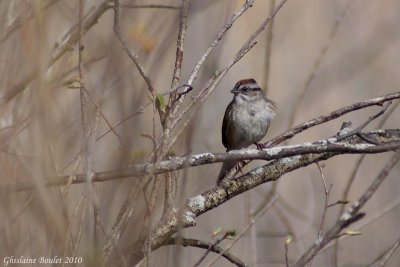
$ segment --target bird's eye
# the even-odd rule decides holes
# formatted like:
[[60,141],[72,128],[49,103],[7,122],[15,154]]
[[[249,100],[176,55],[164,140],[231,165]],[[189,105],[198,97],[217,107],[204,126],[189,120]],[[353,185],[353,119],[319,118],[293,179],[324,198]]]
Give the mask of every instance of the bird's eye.
[[245,93],[249,91],[250,90],[246,87],[241,90]]

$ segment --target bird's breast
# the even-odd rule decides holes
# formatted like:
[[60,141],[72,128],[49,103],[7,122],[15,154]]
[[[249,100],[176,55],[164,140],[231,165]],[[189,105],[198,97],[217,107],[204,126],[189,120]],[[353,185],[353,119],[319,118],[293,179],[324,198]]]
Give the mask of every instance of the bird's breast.
[[236,108],[232,110],[233,123],[232,127],[233,129],[232,134],[233,144],[235,144],[235,148],[238,149],[246,147],[256,142],[258,142],[264,137],[269,126],[270,121],[273,115],[272,111],[263,103],[251,103],[251,105],[240,105],[236,106]]

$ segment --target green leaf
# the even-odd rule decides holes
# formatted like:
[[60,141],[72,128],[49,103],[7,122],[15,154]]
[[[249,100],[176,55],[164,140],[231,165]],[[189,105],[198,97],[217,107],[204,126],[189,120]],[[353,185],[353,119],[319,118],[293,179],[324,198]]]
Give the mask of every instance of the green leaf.
[[164,95],[158,94],[156,96],[155,102],[157,109],[162,110],[160,111],[165,112],[166,108],[166,105],[165,100],[163,96]]

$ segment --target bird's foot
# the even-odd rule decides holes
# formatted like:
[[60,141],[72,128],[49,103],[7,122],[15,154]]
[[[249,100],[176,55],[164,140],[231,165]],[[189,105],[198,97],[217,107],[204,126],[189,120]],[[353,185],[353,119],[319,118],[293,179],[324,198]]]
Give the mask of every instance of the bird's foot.
[[261,150],[266,148],[264,144],[258,143],[254,143],[259,151],[260,150]]
[[246,161],[245,160],[241,160],[237,162],[236,165],[236,169],[239,173],[239,170],[241,174],[243,174],[242,172],[242,168],[246,165]]

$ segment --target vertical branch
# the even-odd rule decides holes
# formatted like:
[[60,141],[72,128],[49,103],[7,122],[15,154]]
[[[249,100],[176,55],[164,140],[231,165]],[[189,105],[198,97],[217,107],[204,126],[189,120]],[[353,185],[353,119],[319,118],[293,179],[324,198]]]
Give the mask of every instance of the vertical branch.
[[[85,85],[84,80],[84,57],[83,53],[84,45],[83,39],[84,31],[83,33],[84,7],[84,2],[83,0],[79,0],[79,26],[78,24],[79,29],[78,52],[78,69],[80,85],[80,93],[81,115],[81,120],[83,129],[83,133],[86,140],[86,138],[88,134],[88,130],[87,113],[86,114],[87,106],[87,101],[84,89]],[[85,162],[88,159],[84,159]]]
[[[184,52],[184,45],[186,33],[187,26],[188,6],[188,0],[182,0],[179,24],[179,29],[177,41],[176,57],[174,71],[171,88],[173,88],[177,86],[179,82],[181,74],[182,65]],[[175,109],[178,96],[174,90],[170,96],[170,97],[166,113],[162,119],[163,133],[162,145],[161,154],[168,153],[167,148],[171,140],[170,132],[171,130],[171,125],[174,115],[173,109]],[[173,203],[175,196],[174,190],[176,181],[171,173],[165,173],[165,201],[164,205],[163,218],[167,218],[167,216],[170,216],[173,209]]]
[[[332,186],[332,184],[330,184],[329,189],[327,186],[323,171],[322,172],[322,168],[318,162],[316,164],[320,173],[320,177],[321,177],[324,190],[325,198],[324,207],[321,220],[320,227],[317,236],[317,240],[318,240],[322,239],[323,235],[323,231],[325,224],[326,219],[327,211],[329,207],[329,196]],[[311,259],[309,263],[309,267],[313,266],[312,265],[313,259]]]
[[[179,30],[177,42],[176,57],[173,77],[172,81],[171,88],[175,88],[178,84],[180,79],[183,59],[184,49],[184,44],[186,33],[187,28],[188,8],[188,0],[182,0],[182,3],[180,15]],[[172,92],[171,95],[170,102],[172,102],[176,97],[176,92]]]
[[98,115],[94,119],[92,115],[92,110],[88,105],[89,101],[85,86],[84,65],[84,51],[85,47],[84,42],[84,18],[85,0],[79,0],[79,20],[78,59],[78,67],[80,87],[81,118],[83,131],[83,146],[82,150],[83,156],[83,170],[86,175],[87,188],[93,203],[94,224],[93,233],[94,251],[97,250],[99,236],[98,236],[100,229],[100,220],[94,188],[91,180],[94,172],[94,165],[93,152],[95,128],[98,121]]

